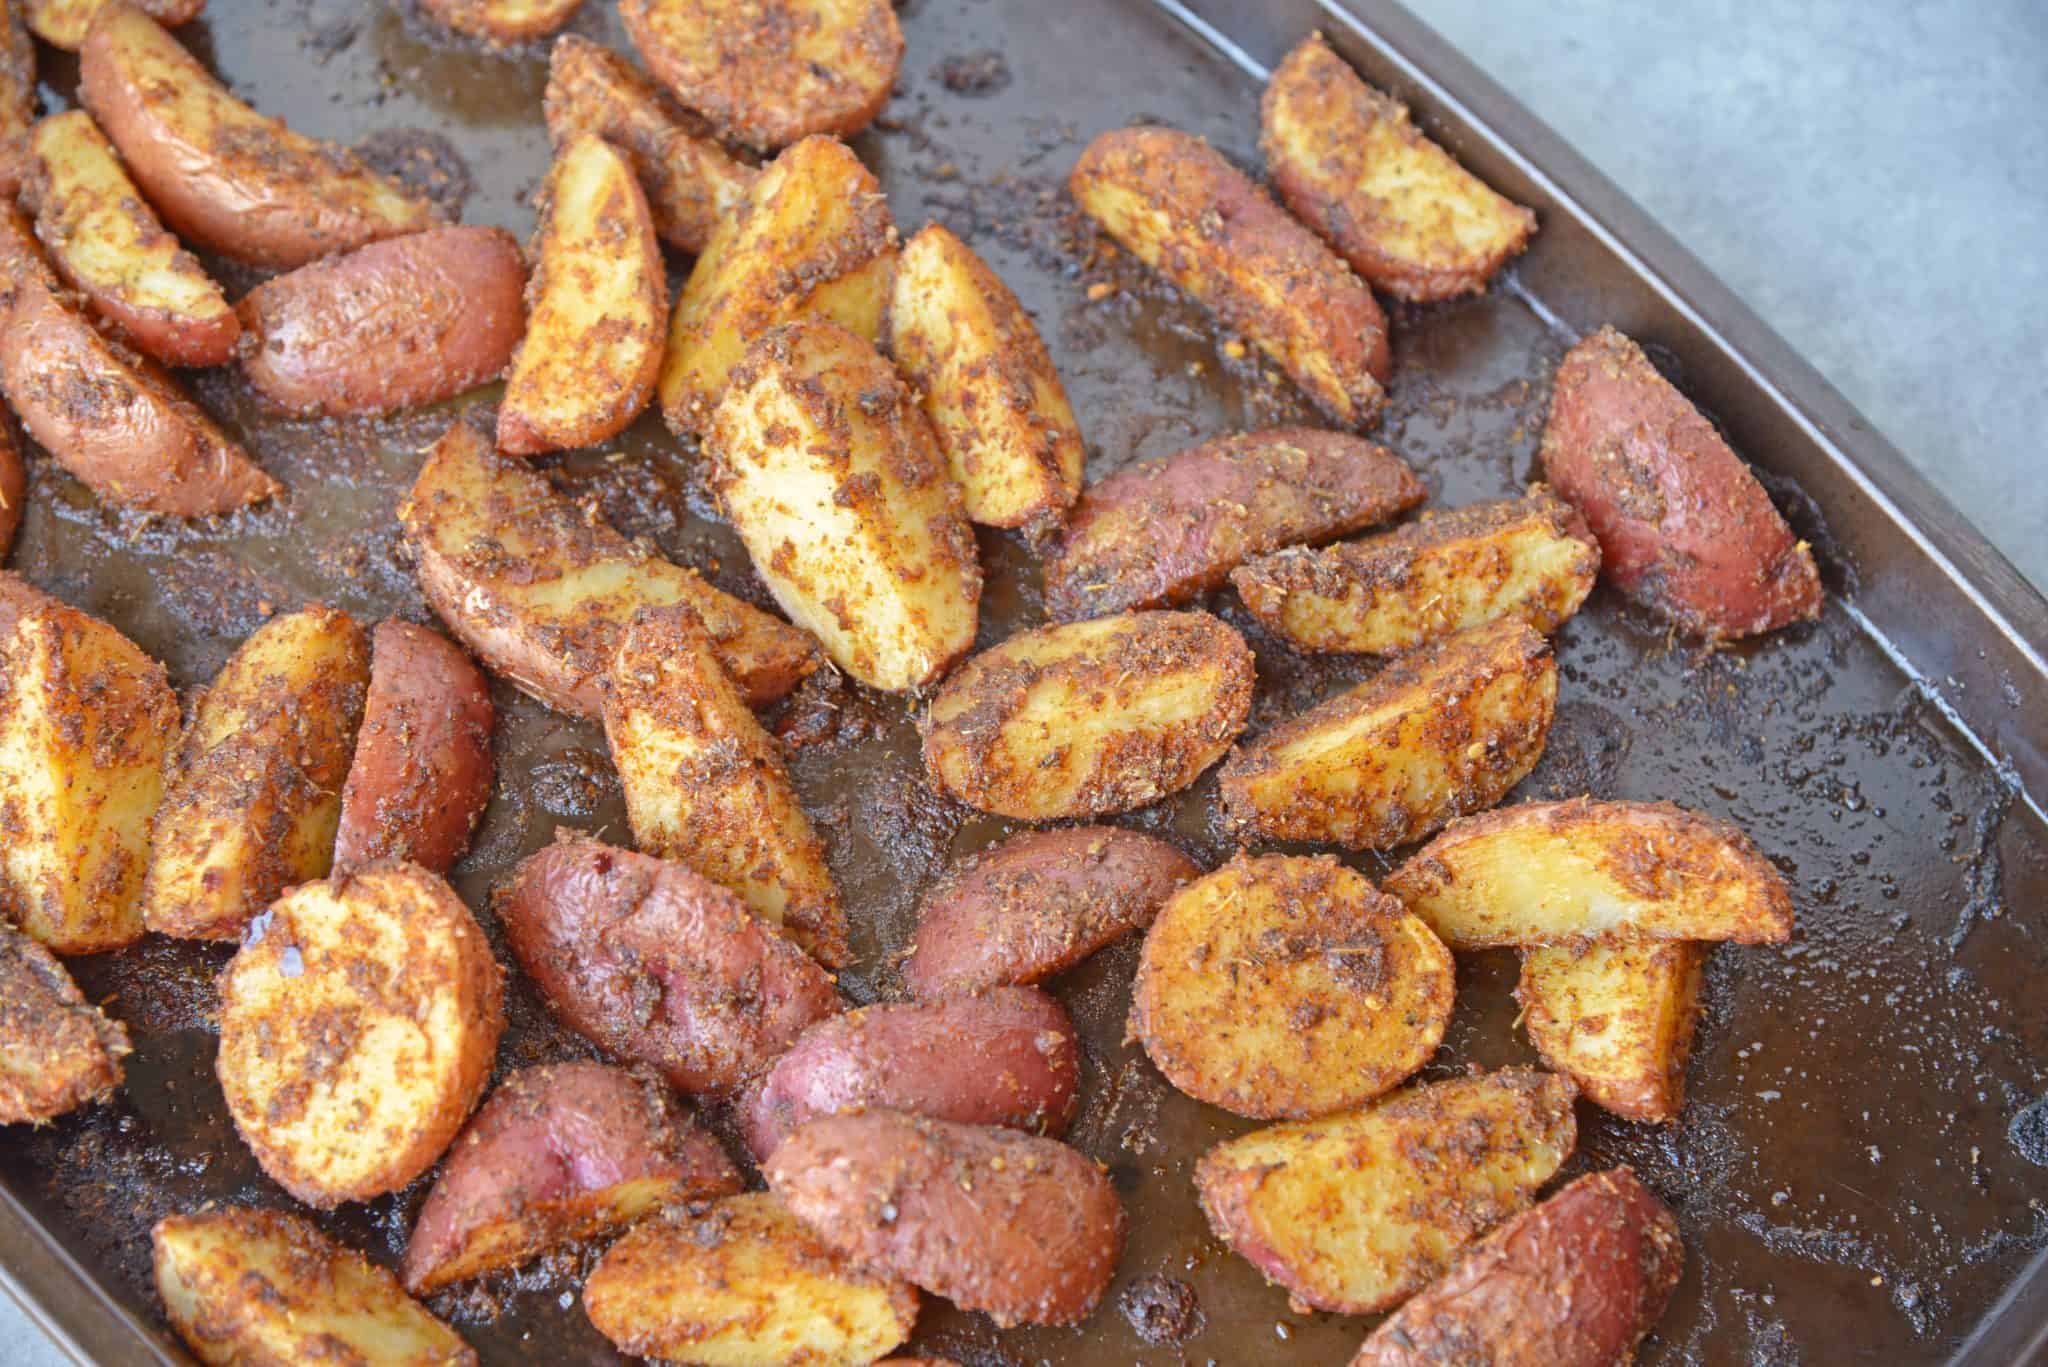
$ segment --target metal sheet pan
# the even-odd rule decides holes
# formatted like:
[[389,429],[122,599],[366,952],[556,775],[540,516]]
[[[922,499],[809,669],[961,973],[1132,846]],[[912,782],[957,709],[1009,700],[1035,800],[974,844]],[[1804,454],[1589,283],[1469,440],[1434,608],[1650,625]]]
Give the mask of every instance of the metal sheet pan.
[[[1287,386],[1222,356],[1205,318],[1104,249],[1061,194],[1065,173],[1089,136],[1140,118],[1180,124],[1255,165],[1257,71],[1316,26],[1479,172],[1542,216],[1533,250],[1485,298],[1394,313],[1394,400],[1379,434],[1420,468],[1438,505],[1504,495],[1531,478],[1552,365],[1576,332],[1609,320],[1642,340],[1751,458],[1820,555],[1834,599],[1823,621],[1755,644],[1710,653],[1677,641],[1603,589],[1561,635],[1562,700],[1548,755],[1519,794],[1668,798],[1728,816],[1748,829],[1794,885],[1802,929],[1789,949],[1718,949],[1683,1123],[1657,1132],[1582,1109],[1582,1146],[1569,1171],[1628,1161],[1679,1211],[1690,1260],[1674,1305],[1641,1356],[1645,1362],[2015,1362],[2038,1349],[2048,1297],[2036,1254],[2048,1240],[2048,1108],[2026,1111],[2048,1091],[2048,864],[2039,796],[2048,792],[2048,606],[1802,362],[1598,174],[1396,4],[1292,0],[910,0],[905,75],[883,125],[858,140],[906,229],[938,217],[984,252],[1038,317],[1089,436],[1091,477],[1226,429],[1307,416]],[[233,375],[205,375],[196,391],[293,490],[287,503],[216,528],[153,526],[114,516],[42,461],[15,567],[128,631],[188,686],[206,679],[267,609],[320,598],[363,616],[426,616],[400,555],[391,512],[425,445],[447,422],[487,412],[493,394],[389,423],[286,423],[262,415]],[[231,1132],[212,1078],[211,984],[225,951],[159,941],[73,965],[89,991],[139,1035],[128,1087],[114,1103],[41,1130],[0,1133],[0,1258],[7,1283],[82,1361],[180,1361],[147,1284],[147,1228],[160,1214],[208,1200],[283,1201]],[[1079,1143],[1110,1166],[1134,1217],[1118,1285],[1086,1326],[1005,1334],[929,1300],[917,1343],[966,1364],[1345,1363],[1369,1322],[1296,1312],[1206,1233],[1188,1179],[1202,1148],[1250,1126],[1178,1097],[1120,1037],[1132,955],[1127,944],[1057,983],[1090,1043]],[[465,219],[527,230],[546,153],[538,116],[545,53],[492,54],[442,36],[405,10],[360,0],[214,0],[187,39],[254,103],[326,136],[454,154],[469,174]],[[803,751],[795,768],[861,928],[852,995],[885,995],[920,892],[947,862],[1002,837],[1006,825],[936,801],[918,778],[904,706],[847,694],[839,738]],[[490,885],[560,824],[623,829],[600,735],[500,689],[502,787],[456,885],[485,918]],[[598,492],[615,518],[742,593],[761,593],[691,474],[692,457],[649,420],[601,452],[559,462],[563,480]],[[584,1254],[565,1254],[502,1282],[435,1301],[490,1361],[613,1362],[574,1301]],[[1532,1058],[1512,1019],[1513,958],[1497,953],[1461,965],[1459,1008],[1435,1075]],[[1215,604],[1259,649],[1262,725],[1362,675],[1365,665],[1307,661],[1257,634],[1226,593]],[[1039,617],[1035,568],[1019,544],[989,535],[984,645]],[[322,1220],[376,1258],[395,1259],[423,1193],[419,1187]],[[584,1052],[519,984],[501,1067]],[[1216,859],[1206,782],[1179,803],[1130,818]],[[1180,1345],[1143,1338],[1159,1277],[1191,1289],[1203,1327]],[[591,4],[575,28],[620,43],[610,6]],[[74,73],[53,62],[48,95],[63,104]]]

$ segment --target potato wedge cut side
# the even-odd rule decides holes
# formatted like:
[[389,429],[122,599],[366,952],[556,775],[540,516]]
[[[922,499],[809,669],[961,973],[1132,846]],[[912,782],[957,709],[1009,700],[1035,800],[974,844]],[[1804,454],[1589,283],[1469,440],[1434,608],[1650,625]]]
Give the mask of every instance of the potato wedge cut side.
[[86,1001],[68,972],[46,947],[0,920],[0,1124],[42,1124],[108,1094],[123,1081],[122,1059],[132,1051],[126,1027]]
[[500,45],[527,42],[547,36],[569,23],[583,5],[583,0],[422,0],[423,8],[453,30]]
[[0,199],[13,197],[28,172],[27,138],[36,113],[38,82],[35,48],[17,3],[0,4]]
[[1632,944],[1540,947],[1524,950],[1517,996],[1530,1040],[1550,1067],[1572,1078],[1591,1101],[1625,1118],[1651,1122],[1675,1121],[1683,1105],[1686,1067],[1700,1010],[1700,986],[1708,945],[1682,941]]
[[[11,0],[8,9],[21,11],[34,33],[54,47],[74,53],[80,50],[93,24],[103,10],[111,8],[119,0]],[[190,21],[203,12],[204,0],[132,0],[134,7],[161,25],[174,27]]]

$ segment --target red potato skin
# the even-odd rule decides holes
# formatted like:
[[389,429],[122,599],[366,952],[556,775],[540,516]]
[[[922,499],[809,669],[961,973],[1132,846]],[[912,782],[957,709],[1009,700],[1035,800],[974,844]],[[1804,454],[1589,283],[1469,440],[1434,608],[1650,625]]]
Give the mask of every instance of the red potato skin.
[[1350,1367],[1458,1367],[1479,1361],[1493,1367],[1612,1367],[1629,1361],[1636,1346],[1661,1317],[1682,1271],[1684,1252],[1675,1218],[1626,1166],[1581,1177],[1541,1204],[1503,1225],[1463,1256],[1450,1272],[1381,1323],[1353,1359]]
[[245,377],[274,407],[298,417],[380,414],[437,402],[502,376],[525,330],[525,265],[517,241],[502,229],[469,226],[441,228],[372,244],[351,253],[309,265],[256,287],[236,309],[249,339],[242,367]]
[[1609,326],[1573,346],[1560,364],[1540,453],[1547,481],[1582,514],[1602,548],[1602,574],[1623,592],[1688,631],[1711,639],[1748,637],[1819,616],[1824,596],[1810,548],[1795,536],[1748,467],[1688,400],[1658,373],[1634,342]]
[[1079,1046],[1066,1010],[1050,997],[1030,987],[996,987],[980,995],[930,1003],[881,1003],[824,1020],[807,1031],[770,1071],[748,1107],[745,1138],[758,1161],[767,1162],[789,1134],[813,1117],[872,1107],[893,1109],[965,1124],[1002,1126],[1054,1137],[1063,1134],[1077,1110]]
[[1148,926],[1158,909],[1177,888],[1199,875],[1199,866],[1173,846],[1155,837],[1105,825],[1027,832],[972,858],[951,873],[924,902],[914,944],[903,968],[906,991],[922,999],[974,993],[999,985],[1036,982],[1074,965],[1127,932]]
[[494,711],[483,674],[461,649],[427,628],[394,619],[378,624],[372,636],[372,670],[364,715],[344,788],[334,861],[335,870],[342,873],[385,859],[405,860],[444,874],[463,853],[492,792],[495,773],[492,749]]
[[24,513],[27,499],[27,471],[16,426],[11,416],[0,412],[0,560],[4,560],[10,552]]

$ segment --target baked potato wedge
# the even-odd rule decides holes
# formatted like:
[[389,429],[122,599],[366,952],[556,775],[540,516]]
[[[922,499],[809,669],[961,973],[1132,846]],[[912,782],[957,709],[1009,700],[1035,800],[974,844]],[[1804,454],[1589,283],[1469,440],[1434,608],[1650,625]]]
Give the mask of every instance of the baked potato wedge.
[[1527,775],[1543,752],[1556,705],[1557,667],[1545,638],[1518,620],[1502,619],[1398,658],[1368,680],[1238,746],[1220,770],[1219,794],[1230,829],[1268,839],[1326,842],[1349,848],[1387,849],[1421,839],[1456,817],[1491,807]]
[[1034,821],[1108,814],[1141,808],[1188,786],[1227,749],[1246,723],[1254,685],[1254,657],[1240,635],[1220,620],[1201,612],[1137,612],[1024,632],[966,662],[938,691],[922,725],[924,763],[935,787],[979,810]]
[[149,15],[119,0],[100,5],[80,56],[80,98],[119,152],[130,174],[169,227],[185,242],[257,266],[283,271],[381,239],[427,230],[442,220],[437,208],[372,171],[350,152],[291,131],[281,121],[261,115],[235,98]]
[[1726,822],[1665,803],[1580,800],[1527,803],[1455,821],[1385,881],[1385,887],[1456,950],[1601,941],[1689,940],[1776,944],[1790,938],[1795,913],[1783,878],[1738,829]]
[[720,665],[699,620],[686,604],[640,611],[622,638],[604,708],[605,731],[620,778],[634,841],[645,852],[676,861],[738,896],[748,909],[830,967],[844,966],[850,956],[845,915],[820,840],[800,803],[777,744],[762,727]]
[[733,894],[675,863],[562,832],[555,843],[524,860],[498,894],[495,907],[513,953],[564,1022],[616,1057],[648,1063],[684,1092],[728,1095],[769,1066],[809,1026],[843,1008],[832,979],[817,963],[752,915]]
[[1712,639],[1752,636],[1819,616],[1824,596],[1810,547],[1796,537],[1750,470],[1693,404],[1655,369],[1636,343],[1609,326],[1572,347],[1558,367],[1540,454],[1546,479],[1582,514],[1602,548],[1602,570],[1615,587],[1686,631]]
[[668,300],[666,268],[643,191],[626,156],[595,134],[577,134],[560,145],[547,182],[538,231],[538,263],[529,288],[527,327],[513,359],[498,417],[498,446],[518,454],[595,445],[620,432],[638,416],[651,397],[662,361]]
[[369,684],[369,644],[360,627],[344,612],[316,606],[274,618],[245,640],[201,697],[166,769],[164,797],[153,822],[150,860],[142,895],[143,923],[152,931],[186,938],[233,939],[288,886],[327,876],[332,866],[344,781],[348,773]]
[[883,691],[915,691],[932,683],[974,644],[982,579],[974,536],[925,416],[887,361],[861,336],[823,320],[787,324],[762,335],[735,370],[716,410],[708,442],[714,487],[764,581],[791,619],[817,637],[835,663],[856,680]]
[[1683,1105],[1685,1074],[1699,1013],[1701,977],[1709,945],[1679,941],[1611,945],[1587,944],[1524,949],[1517,996],[1529,1038],[1549,1067],[1572,1078],[1586,1098],[1624,1118],[1652,1122],[1675,1121]]
[[862,1266],[826,1245],[769,1193],[746,1193],[642,1223],[612,1246],[592,1271],[584,1286],[584,1308],[594,1327],[623,1352],[667,1361],[723,1367],[863,1367],[910,1337],[919,1309],[918,1292],[907,1282]]
[[1389,520],[1423,501],[1426,489],[1403,460],[1377,446],[1347,434],[1298,428],[1282,428],[1225,437],[1119,471],[1084,490],[1057,554],[1044,565],[1048,611],[1057,619],[1073,620],[1144,607],[1183,604],[1218,587],[1245,558],[1302,542],[1318,543]]
[[[116,0],[10,0],[9,9],[20,9],[34,33],[54,47],[73,52],[80,50],[93,24],[102,10],[109,8]],[[175,27],[195,19],[204,9],[204,0],[133,0],[136,9],[162,25]]]
[[945,226],[933,222],[906,242],[897,262],[885,327],[888,349],[905,379],[920,395],[971,522],[1044,534],[1058,527],[1080,491],[1085,451],[1074,415],[1042,340],[1017,298],[983,260]]
[[431,448],[399,513],[424,597],[450,629],[483,663],[550,707],[595,720],[602,712],[604,684],[624,630],[640,608],[685,603],[697,612],[725,669],[751,705],[760,706],[786,694],[820,662],[815,642],[791,625],[720,591],[690,570],[670,563],[642,543],[627,540],[604,522],[594,508],[571,501],[526,462],[498,454],[474,431],[458,422]]
[[1130,931],[1146,927],[1169,895],[1201,872],[1179,849],[1156,837],[1105,825],[1026,831],[952,869],[923,901],[913,945],[903,967],[904,986],[914,997],[931,998],[974,993],[1003,984],[1031,984],[1066,969]]
[[1406,1087],[1359,1110],[1318,1120],[1287,1122],[1220,1144],[1202,1156],[1195,1181],[1212,1229],[1268,1278],[1288,1292],[1292,1309],[1364,1314],[1389,1310],[1442,1274],[1465,1246],[1499,1222],[1529,1208],[1537,1191],[1572,1153],[1576,1140],[1572,1083],[1534,1069],[1510,1069]]
[[1210,311],[1220,323],[1256,346],[1335,422],[1348,428],[1370,425],[1382,410],[1391,362],[1384,316],[1366,284],[1313,234],[1278,206],[1265,191],[1199,137],[1167,127],[1145,126],[1104,132],[1087,147],[1070,176],[1069,189],[1082,208],[1118,243]]
[[21,14],[21,5],[10,0],[0,4],[0,201],[13,198],[28,170],[27,137],[35,118],[38,99],[38,83],[35,48]]
[[1625,1167],[1583,1176],[1532,1210],[1504,1225],[1463,1256],[1447,1276],[1411,1300],[1372,1332],[1350,1367],[1430,1367],[1449,1362],[1483,1361],[1494,1367],[1610,1367],[1631,1361],[1634,1349],[1661,1318],[1682,1271],[1684,1254],[1677,1223],[1666,1207]]
[[567,25],[581,7],[584,0],[422,0],[423,9],[454,31],[482,39],[494,45],[516,44],[543,38]]
[[1435,1055],[1456,993],[1452,956],[1429,928],[1359,874],[1327,857],[1239,855],[1223,867],[1182,887],[1161,908],[1146,937],[1133,987],[1130,1030],[1171,1084],[1196,1099],[1253,1118],[1314,1118],[1360,1106],[1401,1083]]
[[620,1229],[666,1207],[736,1193],[744,1182],[716,1139],[684,1110],[659,1078],[594,1062],[576,1061],[524,1068],[504,1079],[453,1143],[414,1224],[400,1272],[407,1290],[421,1296],[456,1282],[519,1265],[551,1247]]
[[890,0],[621,0],[620,13],[629,37],[652,72],[688,106],[705,114],[727,137],[764,149],[780,148],[817,133],[851,137],[872,122],[890,97],[905,46]]
[[1023,1323],[1077,1324],[1093,1310],[1116,1270],[1127,1222],[1119,1199],[1105,1171],[1088,1157],[1055,1141],[1011,1130],[958,1124],[886,1109],[814,1118],[790,1135],[763,1169],[771,1188],[826,1244],[862,1264],[898,1275],[967,1309],[985,1311],[1000,1329]]
[[46,947],[0,919],[0,1124],[41,1124],[107,1095],[124,1080],[121,1060],[132,1051],[126,1027],[86,1001],[70,974]]
[[1491,190],[1412,124],[1406,105],[1368,85],[1314,33],[1294,48],[1270,78],[1261,103],[1262,150],[1274,185],[1286,207],[1328,241],[1370,285],[1397,298],[1424,303],[1482,291],[1494,273],[1524,247],[1536,228],[1535,214]]
[[1547,636],[1575,614],[1594,584],[1600,561],[1599,547],[1575,511],[1539,486],[1528,497],[1424,513],[1415,521],[1392,531],[1316,551],[1297,546],[1247,561],[1230,576],[1246,608],[1265,627],[1306,651],[1393,654],[1502,618],[1516,619]]
[[234,358],[241,326],[219,287],[165,229],[128,176],[112,146],[85,112],[73,109],[41,120],[29,135],[30,165],[23,199],[35,215],[36,232],[64,280],[84,295],[92,312],[111,323],[132,346],[157,361],[173,366],[213,366]]
[[666,422],[676,433],[703,436],[730,375],[754,339],[778,325],[809,317],[832,321],[870,341],[879,339],[898,247],[896,230],[878,181],[843,144],[828,138],[808,138],[788,148],[763,170],[740,202],[719,219],[675,302],[658,392]]
[[152,1234],[156,1286],[172,1325],[199,1361],[224,1367],[321,1361],[375,1363],[383,1367],[472,1366],[479,1359],[457,1334],[405,1294],[392,1274],[328,1238],[302,1217],[282,1211],[228,1207],[169,1217],[157,1223]]

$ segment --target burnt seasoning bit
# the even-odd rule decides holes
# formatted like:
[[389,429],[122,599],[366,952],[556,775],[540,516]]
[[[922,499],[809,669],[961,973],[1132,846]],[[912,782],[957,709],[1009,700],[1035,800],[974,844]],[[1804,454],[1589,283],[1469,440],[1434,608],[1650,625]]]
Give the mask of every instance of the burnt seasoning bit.
[[1142,1342],[1153,1345],[1180,1345],[1199,1335],[1206,1326],[1206,1318],[1194,1288],[1182,1279],[1154,1273],[1135,1278],[1118,1297],[1118,1308]]

